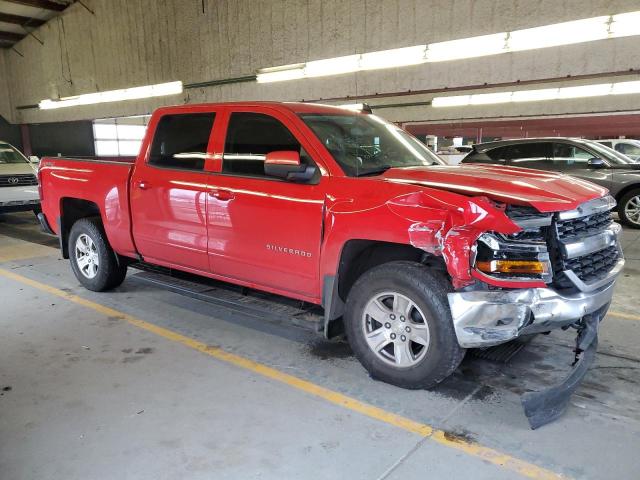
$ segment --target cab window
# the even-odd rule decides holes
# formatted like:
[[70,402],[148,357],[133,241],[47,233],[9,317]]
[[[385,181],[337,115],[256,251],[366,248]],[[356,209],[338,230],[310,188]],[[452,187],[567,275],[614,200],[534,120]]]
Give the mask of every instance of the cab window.
[[298,141],[288,128],[275,118],[269,115],[251,112],[235,112],[231,114],[227,131],[222,167],[222,174],[253,177],[265,177],[264,164],[266,154],[275,151],[295,151],[300,153],[301,163],[311,163],[310,159]]
[[161,118],[156,128],[148,163],[155,166],[166,168],[200,171],[204,170],[204,166],[210,134],[214,123],[215,112],[202,113],[166,115]]

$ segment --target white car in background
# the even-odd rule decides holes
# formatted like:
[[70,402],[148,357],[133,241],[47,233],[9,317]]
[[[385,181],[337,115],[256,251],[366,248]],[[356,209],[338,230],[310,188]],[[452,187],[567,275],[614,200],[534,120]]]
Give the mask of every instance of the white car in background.
[[603,139],[601,140],[596,140],[596,142],[600,143],[621,153],[632,159],[632,160],[636,162],[640,161],[640,140],[630,139]]
[[37,214],[40,210],[40,203],[36,170],[37,166],[35,160],[30,161],[12,145],[0,141],[0,213],[4,213],[22,211],[33,211]]

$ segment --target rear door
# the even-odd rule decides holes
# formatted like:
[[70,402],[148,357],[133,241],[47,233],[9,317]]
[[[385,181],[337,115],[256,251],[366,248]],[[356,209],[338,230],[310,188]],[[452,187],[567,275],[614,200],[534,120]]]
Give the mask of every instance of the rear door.
[[316,178],[306,183],[296,183],[264,175],[264,156],[271,151],[299,151],[303,163],[315,164],[311,147],[292,121],[280,111],[264,107],[239,107],[230,109],[221,169],[220,173],[211,175],[208,200],[208,221],[210,268],[213,273],[249,284],[300,297],[317,297],[319,290],[319,263],[326,181],[328,177],[318,174]]
[[216,110],[191,113],[167,113],[160,117],[155,128],[155,134],[144,162],[138,162],[132,174],[130,200],[132,213],[133,234],[137,249],[148,262],[202,272],[208,272],[206,198],[208,173],[205,169],[213,125],[217,115]]

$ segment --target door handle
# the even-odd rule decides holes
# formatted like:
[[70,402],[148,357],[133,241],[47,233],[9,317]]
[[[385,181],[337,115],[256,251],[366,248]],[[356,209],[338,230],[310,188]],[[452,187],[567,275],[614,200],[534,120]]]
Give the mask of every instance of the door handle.
[[139,181],[137,184],[138,188],[142,190],[146,190],[146,189],[150,188],[150,184],[146,181]]
[[233,192],[229,190],[223,189],[217,189],[209,191],[209,196],[210,196],[217,199],[221,201],[228,201],[234,198],[235,197]]

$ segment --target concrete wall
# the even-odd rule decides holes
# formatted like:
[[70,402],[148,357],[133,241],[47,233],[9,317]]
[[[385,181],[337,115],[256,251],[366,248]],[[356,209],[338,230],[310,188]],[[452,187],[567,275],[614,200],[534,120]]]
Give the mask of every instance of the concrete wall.
[[0,117],[3,117],[10,122],[14,116],[14,112],[11,104],[11,100],[9,92],[9,85],[8,81],[9,75],[7,69],[6,55],[7,51],[0,50]]
[[[28,36],[15,47],[23,54],[4,52],[13,107],[10,118],[19,122],[49,122],[147,113],[160,104],[248,99],[295,100],[371,95],[381,92],[397,92],[544,79],[569,75],[602,74],[638,68],[640,64],[639,36],[469,60],[435,63],[413,67],[262,85],[253,82],[186,90],[185,94],[159,100],[124,102],[51,111],[15,110],[16,106],[33,105],[42,99],[177,80],[189,83],[249,75],[261,68],[349,54],[467,37],[640,9],[638,0],[432,0],[204,0],[176,0],[84,0],[95,16],[78,3],[34,33],[45,45]],[[437,119],[442,111],[423,107],[408,116]],[[482,107],[457,111],[458,118],[487,115]],[[564,113],[585,108],[572,102],[555,104]],[[624,102],[627,109],[640,109],[640,95]],[[539,107],[529,104],[518,105],[518,114],[527,114]],[[607,107],[601,101],[596,108]]]

